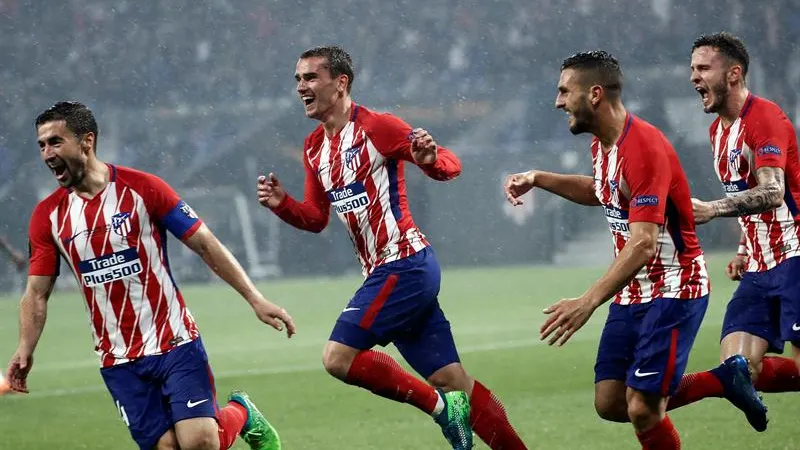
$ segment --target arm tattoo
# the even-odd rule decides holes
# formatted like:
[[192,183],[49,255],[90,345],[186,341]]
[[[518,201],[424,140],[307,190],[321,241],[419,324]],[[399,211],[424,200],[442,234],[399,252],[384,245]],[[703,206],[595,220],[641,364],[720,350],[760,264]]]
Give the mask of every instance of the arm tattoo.
[[758,185],[740,195],[710,202],[716,217],[738,217],[761,213],[775,209],[782,204],[784,193],[784,173],[781,168],[769,167],[761,167],[757,172]]

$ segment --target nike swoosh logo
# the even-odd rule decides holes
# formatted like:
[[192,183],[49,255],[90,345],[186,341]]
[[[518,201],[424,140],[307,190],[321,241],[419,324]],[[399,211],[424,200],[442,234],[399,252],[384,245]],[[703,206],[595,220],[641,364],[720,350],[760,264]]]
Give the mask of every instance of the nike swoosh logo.
[[356,308],[348,307],[349,308],[345,308],[342,312],[356,311],[360,310],[360,308]]
[[637,377],[645,377],[658,374],[660,372],[648,372],[644,373],[640,372],[640,369],[637,369],[634,374]]
[[199,405],[208,401],[210,399],[204,399],[196,402],[192,402],[190,399],[186,404],[187,408],[193,408]]
[[800,326],[796,323],[795,322],[792,326],[792,330],[795,331],[800,331]]

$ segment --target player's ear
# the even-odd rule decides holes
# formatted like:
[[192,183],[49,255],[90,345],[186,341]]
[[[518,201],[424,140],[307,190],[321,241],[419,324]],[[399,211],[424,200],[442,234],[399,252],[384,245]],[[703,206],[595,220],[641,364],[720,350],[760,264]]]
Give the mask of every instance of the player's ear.
[[340,76],[339,74],[338,80],[337,91],[342,94],[346,94],[349,81],[349,77],[345,74],[341,74]]
[[82,151],[88,153],[88,151],[94,149],[95,141],[95,135],[92,131],[85,134],[81,140],[81,147]]
[[589,99],[592,105],[592,106],[596,106],[604,96],[604,88],[599,85],[593,85],[590,89],[589,95]]
[[732,84],[742,81],[742,68],[740,64],[735,64],[730,67],[727,73],[727,81]]

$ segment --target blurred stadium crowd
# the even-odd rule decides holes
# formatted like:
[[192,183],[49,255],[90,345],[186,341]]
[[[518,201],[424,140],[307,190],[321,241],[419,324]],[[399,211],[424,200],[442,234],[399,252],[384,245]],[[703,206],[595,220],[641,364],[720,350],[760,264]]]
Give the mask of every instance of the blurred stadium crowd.
[[[180,188],[213,190],[215,186],[231,186],[250,195],[256,170],[278,168],[296,195],[301,191],[302,171],[297,159],[304,135],[312,128],[295,102],[292,75],[296,58],[304,49],[318,44],[339,43],[352,53],[357,67],[353,98],[378,109],[393,110],[416,126],[424,126],[463,157],[470,186],[426,195],[428,183],[412,175],[408,185],[426,200],[411,205],[422,226],[441,248],[459,239],[446,231],[457,224],[471,233],[501,234],[497,224],[486,221],[481,211],[462,216],[437,209],[440,204],[470,205],[479,191],[500,204],[499,171],[539,165],[558,170],[589,170],[584,148],[568,134],[563,118],[552,106],[560,61],[573,52],[593,48],[606,48],[619,58],[627,75],[626,100],[640,115],[664,129],[678,148],[696,192],[707,197],[720,195],[703,140],[707,121],[694,128],[685,126],[675,108],[699,111],[699,103],[688,82],[689,48],[698,34],[725,29],[743,37],[753,58],[751,89],[777,102],[798,122],[800,81],[800,0],[705,0],[401,0],[390,2],[375,0],[292,0],[178,0],[166,2],[122,0],[0,0],[0,202],[3,211],[0,232],[18,247],[24,247],[28,216],[37,199],[55,185],[38,160],[32,121],[38,112],[60,99],[78,99],[94,109],[101,125],[99,152],[112,161],[154,172]],[[282,257],[285,272],[326,271],[330,261],[310,266],[301,249],[328,245],[334,261],[351,261],[348,249],[334,246],[325,235],[308,245],[291,229],[282,234],[292,251]],[[510,261],[548,260],[550,251],[524,251]],[[576,225],[554,222],[548,227],[577,235]],[[577,152],[577,160],[563,157],[565,148]],[[436,195],[464,195],[446,203]],[[500,239],[489,244],[501,251],[507,245]],[[522,234],[535,242],[541,235]]]

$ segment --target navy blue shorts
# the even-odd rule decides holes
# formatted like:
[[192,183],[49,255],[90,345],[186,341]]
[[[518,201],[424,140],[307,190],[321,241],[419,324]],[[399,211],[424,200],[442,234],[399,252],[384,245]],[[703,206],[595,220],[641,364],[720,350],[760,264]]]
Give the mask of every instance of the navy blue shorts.
[[434,252],[429,246],[406,258],[381,265],[370,274],[341,313],[328,339],[358,349],[368,349],[377,345],[384,346],[392,342],[408,363],[421,375],[426,378],[442,367],[459,361],[450,326],[438,302],[441,274],[440,268]]
[[791,342],[800,347],[800,257],[793,257],[764,272],[747,272],[743,274],[738,287],[727,307],[722,329],[722,338],[733,332],[745,332],[765,339],[769,344],[769,351],[775,353],[783,353],[785,342]]
[[604,380],[624,380],[627,386],[639,391],[658,394],[666,398],[674,393],[687,366],[690,351],[708,306],[708,295],[698,299],[686,300],[659,298],[647,303],[627,305],[611,304],[608,317],[601,336],[595,368],[595,383]]
[[154,448],[159,439],[180,420],[199,417],[216,417],[217,407],[213,377],[202,342],[199,338],[194,341],[178,346],[165,354],[148,356],[127,363],[101,369],[101,374],[123,420],[129,428],[130,433],[141,449],[146,450]]

